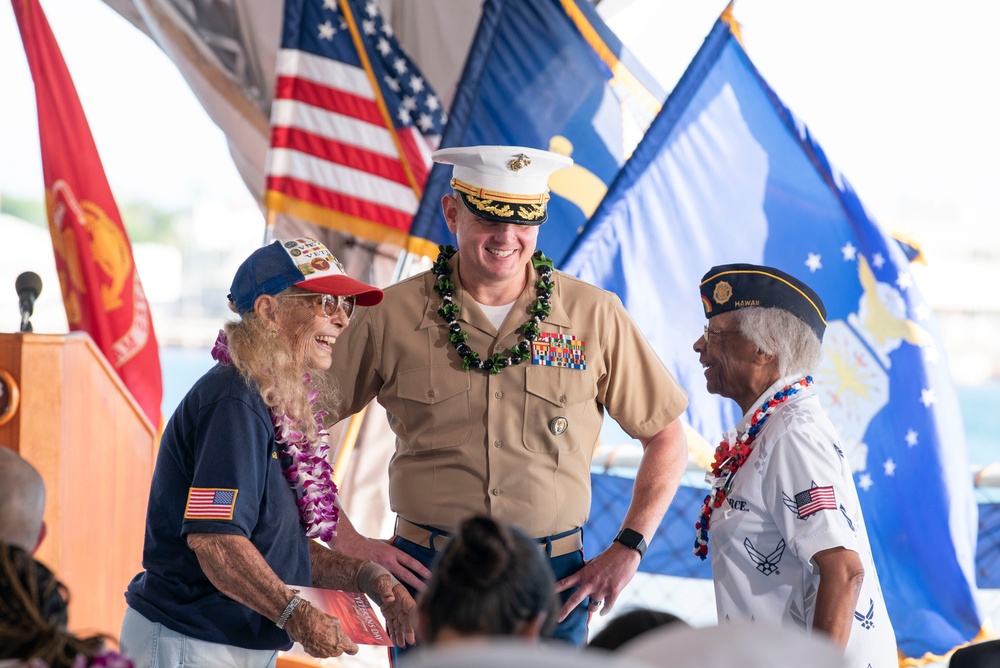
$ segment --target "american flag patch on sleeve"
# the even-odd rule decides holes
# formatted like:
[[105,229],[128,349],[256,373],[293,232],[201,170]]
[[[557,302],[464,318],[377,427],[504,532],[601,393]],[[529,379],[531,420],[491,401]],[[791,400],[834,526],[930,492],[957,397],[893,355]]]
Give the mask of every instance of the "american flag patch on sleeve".
[[238,489],[198,488],[191,487],[189,491],[184,517],[186,519],[212,519],[231,520],[233,516],[235,501],[238,493]]
[[795,504],[798,511],[798,517],[803,520],[821,510],[836,510],[837,508],[833,487],[829,486],[821,487],[816,486],[795,495]]

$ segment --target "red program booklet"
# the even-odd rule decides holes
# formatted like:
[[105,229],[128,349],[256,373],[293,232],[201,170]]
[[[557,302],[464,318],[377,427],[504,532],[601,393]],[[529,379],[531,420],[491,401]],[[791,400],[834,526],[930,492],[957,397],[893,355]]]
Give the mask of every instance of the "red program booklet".
[[393,644],[365,594],[292,585],[292,588],[299,590],[299,596],[326,613],[339,619],[345,633],[358,645],[373,645],[388,646]]

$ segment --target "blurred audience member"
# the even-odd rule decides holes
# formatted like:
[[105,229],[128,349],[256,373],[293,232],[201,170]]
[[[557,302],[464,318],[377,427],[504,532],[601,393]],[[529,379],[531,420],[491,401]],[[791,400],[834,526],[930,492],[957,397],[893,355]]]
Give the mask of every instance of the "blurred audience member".
[[31,464],[17,453],[6,447],[0,446],[0,541],[19,547],[29,553],[34,553],[44,536],[45,528],[43,518],[45,499],[45,487],[41,476]]
[[27,666],[31,668],[83,668],[87,666],[104,666],[110,668],[131,668],[132,664],[115,652],[104,649],[105,636],[97,635],[86,638],[79,638],[68,631],[68,594],[66,588],[46,566],[33,559],[29,552],[21,547],[0,543],[0,666]]
[[[419,650],[405,656],[405,668],[513,668],[652,668],[662,666],[664,662],[649,664],[622,659],[619,654],[611,654],[604,652],[581,652],[578,647],[565,642],[550,643],[546,645],[529,644],[509,638],[495,637],[472,645],[420,646]],[[696,668],[715,668],[700,666]]]
[[992,640],[971,645],[957,650],[952,656],[948,664],[949,668],[1000,668],[1000,640]]
[[856,668],[859,664],[848,661],[826,634],[806,634],[797,629],[760,621],[735,620],[711,627],[695,628],[679,624],[670,624],[645,633],[623,646],[610,657],[625,661],[632,666],[668,666],[672,668],[726,668],[734,666],[742,668]]
[[680,626],[688,626],[685,622],[675,615],[671,613],[648,608],[637,608],[619,615],[608,622],[603,629],[594,636],[588,643],[588,648],[595,648],[607,650],[615,650],[624,644],[644,633],[668,624],[676,624]]
[[429,645],[443,645],[496,636],[511,636],[531,640],[550,636],[558,618],[553,575],[547,559],[537,543],[516,527],[482,516],[476,516],[462,522],[457,534],[448,543],[434,564],[430,581],[418,601],[420,640]]

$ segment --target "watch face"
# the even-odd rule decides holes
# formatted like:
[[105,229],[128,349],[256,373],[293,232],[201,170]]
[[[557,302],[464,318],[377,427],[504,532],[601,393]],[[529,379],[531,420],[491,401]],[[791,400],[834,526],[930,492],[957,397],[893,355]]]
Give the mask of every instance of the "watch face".
[[621,530],[615,540],[632,549],[640,549],[640,545],[644,542],[643,536],[637,532],[631,529],[626,528]]

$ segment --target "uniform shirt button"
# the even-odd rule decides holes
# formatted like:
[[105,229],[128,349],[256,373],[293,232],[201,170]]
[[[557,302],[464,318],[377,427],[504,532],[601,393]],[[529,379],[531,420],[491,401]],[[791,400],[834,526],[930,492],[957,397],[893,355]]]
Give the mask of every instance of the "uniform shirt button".
[[501,492],[499,488],[494,488],[493,491],[493,495],[495,496],[499,496]]
[[560,403],[566,403],[566,399],[567,400],[565,395],[560,395],[559,399]]
[[435,393],[433,389],[431,389],[427,391],[427,396],[431,398],[435,397]]
[[495,396],[497,399],[501,399],[503,396],[503,392],[498,390],[498,391],[495,392]]
[[495,448],[500,448],[501,446],[501,441],[499,440],[495,440],[493,444]]

